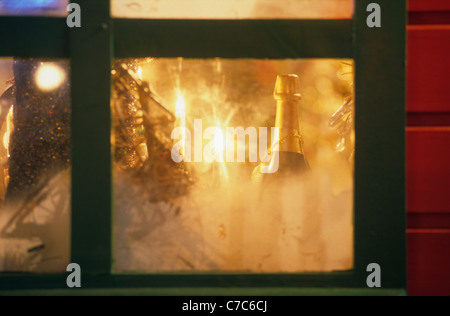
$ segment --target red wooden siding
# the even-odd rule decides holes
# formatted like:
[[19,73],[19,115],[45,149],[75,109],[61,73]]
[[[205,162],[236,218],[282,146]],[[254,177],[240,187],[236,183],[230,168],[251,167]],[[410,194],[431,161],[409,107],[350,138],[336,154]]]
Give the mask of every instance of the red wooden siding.
[[409,12],[414,12],[418,11],[422,12],[431,11],[450,11],[450,1],[446,0],[409,0],[408,7]]
[[448,272],[450,267],[449,255],[450,235],[450,229],[444,230],[408,230],[408,263],[409,267],[408,272],[408,284],[410,295],[449,295],[450,273]]
[[450,110],[450,60],[449,56],[450,50],[450,25],[415,25],[413,26],[408,26],[408,57],[407,108],[409,112],[445,112]]
[[408,218],[407,245],[408,257],[408,295],[450,295],[450,0],[409,0],[408,50],[407,79],[407,104],[408,118],[406,155],[407,155],[407,202]]
[[441,213],[445,212],[450,213],[450,127],[407,127],[407,168],[408,188],[407,202],[408,212],[431,213]]

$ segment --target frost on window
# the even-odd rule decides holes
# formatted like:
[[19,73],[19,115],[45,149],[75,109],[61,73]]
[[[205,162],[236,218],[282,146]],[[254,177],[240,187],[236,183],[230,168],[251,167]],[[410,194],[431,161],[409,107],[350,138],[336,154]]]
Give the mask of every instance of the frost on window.
[[33,16],[37,15],[42,16],[63,16],[67,15],[67,10],[68,0],[0,0],[0,15],[31,15]]
[[16,60],[0,60],[0,88],[2,92],[0,96],[0,271],[43,272],[64,272],[70,257],[70,112],[69,62],[64,61]]
[[[295,272],[350,270],[353,266],[353,156],[354,144],[353,109],[353,60],[327,60],[185,59],[148,59],[116,60],[112,72],[114,81],[112,102],[113,128],[115,223],[114,239],[115,271],[122,272],[197,271]],[[276,187],[257,180],[263,157],[271,151],[271,127],[275,126],[277,111],[274,88],[278,75],[298,75],[301,100],[293,105],[298,115],[299,132],[289,131],[289,135],[279,139],[279,146],[288,139],[302,147],[311,170],[295,178],[287,173],[287,180]],[[265,151],[256,152],[256,160],[251,158],[251,146],[264,137],[258,127],[268,127]],[[228,137],[227,127],[256,128],[253,143],[250,135]],[[227,151],[234,147],[234,158],[230,161],[227,157]],[[176,161],[177,154],[191,159]],[[175,137],[173,133],[176,127],[183,127]],[[238,162],[239,148],[245,153]],[[290,165],[283,164],[283,170],[289,169]],[[259,143],[257,149],[264,148],[264,144]],[[211,153],[217,159],[207,159]]]
[[113,17],[131,18],[180,19],[347,19],[353,17],[354,4],[354,0],[111,0],[112,10]]

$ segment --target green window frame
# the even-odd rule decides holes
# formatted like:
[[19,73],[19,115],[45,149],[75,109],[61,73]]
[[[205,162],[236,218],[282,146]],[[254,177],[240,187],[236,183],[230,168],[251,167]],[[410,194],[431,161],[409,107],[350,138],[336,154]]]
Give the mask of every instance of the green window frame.
[[[405,96],[406,0],[355,0],[355,12],[352,19],[340,20],[165,20],[119,19],[110,17],[110,0],[75,0],[82,7],[82,28],[67,28],[66,18],[36,17],[0,17],[0,57],[51,58],[69,58],[71,65],[72,132],[72,188],[71,261],[80,264],[82,271],[82,290],[105,289],[142,289],[133,293],[190,294],[236,293],[257,295],[278,294],[334,293],[330,290],[342,289],[342,293],[376,293],[366,287],[367,265],[374,262],[382,267],[382,287],[386,294],[404,294],[406,287],[405,134]],[[113,262],[113,209],[110,100],[111,92],[111,64],[113,58],[140,57],[160,57],[221,58],[352,58],[355,62],[355,126],[356,140],[354,184],[354,270],[346,272],[293,274],[199,273],[114,274],[112,270]],[[0,293],[15,290],[57,290],[76,291],[66,287],[66,274],[0,274]],[[382,28],[369,28],[366,23],[368,13],[366,9],[371,1],[380,4],[382,11]]]

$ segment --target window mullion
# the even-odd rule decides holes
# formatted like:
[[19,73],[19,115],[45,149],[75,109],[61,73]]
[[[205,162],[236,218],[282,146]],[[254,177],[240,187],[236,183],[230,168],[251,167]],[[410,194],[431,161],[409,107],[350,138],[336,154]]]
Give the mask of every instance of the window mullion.
[[82,9],[82,27],[70,29],[71,57],[72,103],[72,155],[73,159],[72,170],[72,262],[79,263],[84,273],[109,273],[111,269],[111,254],[112,202],[111,181],[110,119],[111,59],[111,38],[109,8],[109,0],[76,0]]

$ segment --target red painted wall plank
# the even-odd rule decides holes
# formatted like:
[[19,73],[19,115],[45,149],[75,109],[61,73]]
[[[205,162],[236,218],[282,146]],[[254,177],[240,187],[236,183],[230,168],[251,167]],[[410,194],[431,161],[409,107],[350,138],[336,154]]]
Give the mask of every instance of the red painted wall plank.
[[406,132],[407,138],[406,142],[407,166],[407,206],[408,212],[435,213],[450,213],[450,127],[407,127]]
[[450,213],[408,213],[407,220],[407,227],[410,229],[450,229]]
[[407,110],[410,112],[450,112],[450,88],[449,84],[450,76],[450,25],[421,25],[419,26],[408,26],[408,55],[407,84]]
[[421,11],[417,11],[419,12],[409,12],[408,17],[408,24],[449,24],[450,22],[450,11],[431,11],[427,12]]
[[408,3],[408,10],[411,11],[443,11],[450,10],[450,1],[446,0],[409,0]]
[[408,294],[413,296],[420,295],[450,295],[450,230],[409,230],[407,235],[408,247]]

